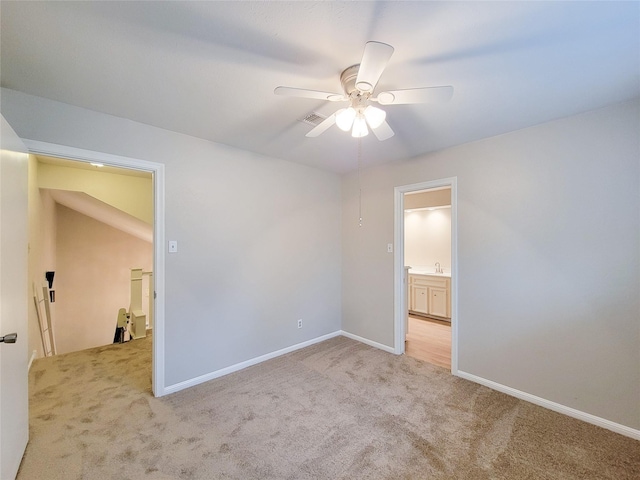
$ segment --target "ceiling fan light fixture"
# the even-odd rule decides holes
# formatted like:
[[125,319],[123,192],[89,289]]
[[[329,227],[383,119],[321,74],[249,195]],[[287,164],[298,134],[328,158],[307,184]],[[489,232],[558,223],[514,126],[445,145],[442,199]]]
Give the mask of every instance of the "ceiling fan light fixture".
[[368,102],[377,102],[380,106],[389,105],[402,105],[431,103],[448,101],[453,93],[453,86],[442,86],[424,87],[377,92],[377,96],[373,94],[394,51],[392,46],[381,42],[369,41],[366,45],[361,61],[343,70],[340,77],[343,93],[337,93],[281,86],[274,89],[276,95],[315,99],[333,102],[350,102],[328,117],[313,112],[307,117],[324,118],[320,122],[310,121],[305,117],[305,122],[314,125],[313,129],[306,134],[307,137],[316,137],[335,124],[343,131],[350,132],[353,137],[360,138],[368,135],[370,130],[379,141],[384,141],[394,136],[394,131],[386,121],[386,113],[384,109],[371,106]]
[[352,137],[357,138],[363,137],[369,134],[368,133],[367,123],[364,116],[358,114],[353,122]]
[[366,120],[370,127],[374,129],[379,127],[386,119],[386,112],[383,110],[373,106],[369,105],[365,109],[363,113]]
[[352,107],[347,107],[349,108],[339,110],[336,114],[336,125],[342,130],[346,132],[350,130],[353,124],[356,117],[356,110]]

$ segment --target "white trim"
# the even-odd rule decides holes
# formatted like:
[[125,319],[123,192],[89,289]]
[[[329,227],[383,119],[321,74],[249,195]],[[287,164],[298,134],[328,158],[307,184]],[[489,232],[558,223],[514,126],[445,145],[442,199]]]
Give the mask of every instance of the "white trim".
[[154,287],[156,294],[156,301],[154,311],[153,350],[152,361],[152,387],[155,397],[166,395],[165,382],[165,346],[164,342],[165,324],[165,252],[164,248],[165,230],[165,191],[164,164],[61,145],[26,139],[22,139],[30,154],[38,154],[78,161],[89,162],[96,162],[112,166],[138,170],[148,171],[153,174],[154,191]]
[[31,154],[51,155],[57,157],[77,161],[102,163],[106,166],[112,166],[145,171],[154,172],[159,167],[164,168],[163,164],[100,152],[87,150],[68,146],[26,139],[22,139]]
[[166,395],[165,384],[165,257],[165,190],[164,164],[158,164],[159,168],[154,171],[154,253],[153,282],[155,301],[153,308],[152,371],[152,391],[157,398]]
[[312,345],[338,336],[342,333],[339,330],[298,344],[297,344],[257,357],[247,360],[231,366],[172,385],[165,387],[164,394],[171,394],[206,382],[238,371],[274,358]]
[[28,370],[29,372],[32,365],[33,362],[37,356],[37,350],[33,350],[32,354],[28,363]]
[[395,354],[394,348],[388,346],[359,336],[345,331],[340,331],[341,335],[346,337],[368,345],[381,350],[385,351],[389,353]]
[[406,309],[406,303],[407,293],[403,283],[405,273],[404,266],[404,194],[424,190],[435,190],[450,187],[451,191],[451,321],[451,373],[456,374],[458,366],[458,261],[457,238],[457,176],[438,180],[424,182],[402,186],[394,187],[394,241],[395,245],[394,268],[394,346],[393,353],[402,355],[405,351],[405,328],[404,313]]
[[640,441],[640,430],[634,429],[573,408],[515,389],[481,377],[463,371],[459,371],[455,374],[459,377],[463,378],[520,399],[554,411],[589,423]]
[[394,243],[395,247],[394,260],[394,353],[398,355],[405,353],[405,340],[406,336],[404,315],[407,310],[407,295],[405,287],[404,248],[404,193],[406,193],[403,187],[394,187]]

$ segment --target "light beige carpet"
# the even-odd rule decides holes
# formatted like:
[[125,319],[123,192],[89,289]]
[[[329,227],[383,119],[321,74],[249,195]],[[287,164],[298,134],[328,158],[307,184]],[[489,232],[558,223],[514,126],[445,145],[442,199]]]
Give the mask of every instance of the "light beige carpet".
[[406,356],[397,357],[343,337],[339,337],[166,397],[154,399],[150,390],[150,340],[142,340],[37,360],[30,371],[30,441],[18,476],[19,480],[48,479],[491,479],[640,479],[640,442],[527,403],[450,375],[446,370]]

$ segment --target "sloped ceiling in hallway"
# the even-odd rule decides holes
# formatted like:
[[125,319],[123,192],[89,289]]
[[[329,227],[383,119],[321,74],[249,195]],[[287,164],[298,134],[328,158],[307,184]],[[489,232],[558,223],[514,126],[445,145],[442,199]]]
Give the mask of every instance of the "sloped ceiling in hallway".
[[83,192],[71,191],[52,189],[42,189],[49,192],[55,202],[136,237],[149,243],[153,243],[153,230],[152,226],[133,216],[101,201]]

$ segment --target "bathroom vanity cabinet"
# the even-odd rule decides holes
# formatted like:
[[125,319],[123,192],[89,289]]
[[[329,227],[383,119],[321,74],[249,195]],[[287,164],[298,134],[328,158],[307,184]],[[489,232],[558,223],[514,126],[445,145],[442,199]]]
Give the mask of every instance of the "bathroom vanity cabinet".
[[438,317],[445,319],[451,319],[451,298],[450,289],[451,281],[450,277],[439,274],[421,274],[409,273],[409,313]]

